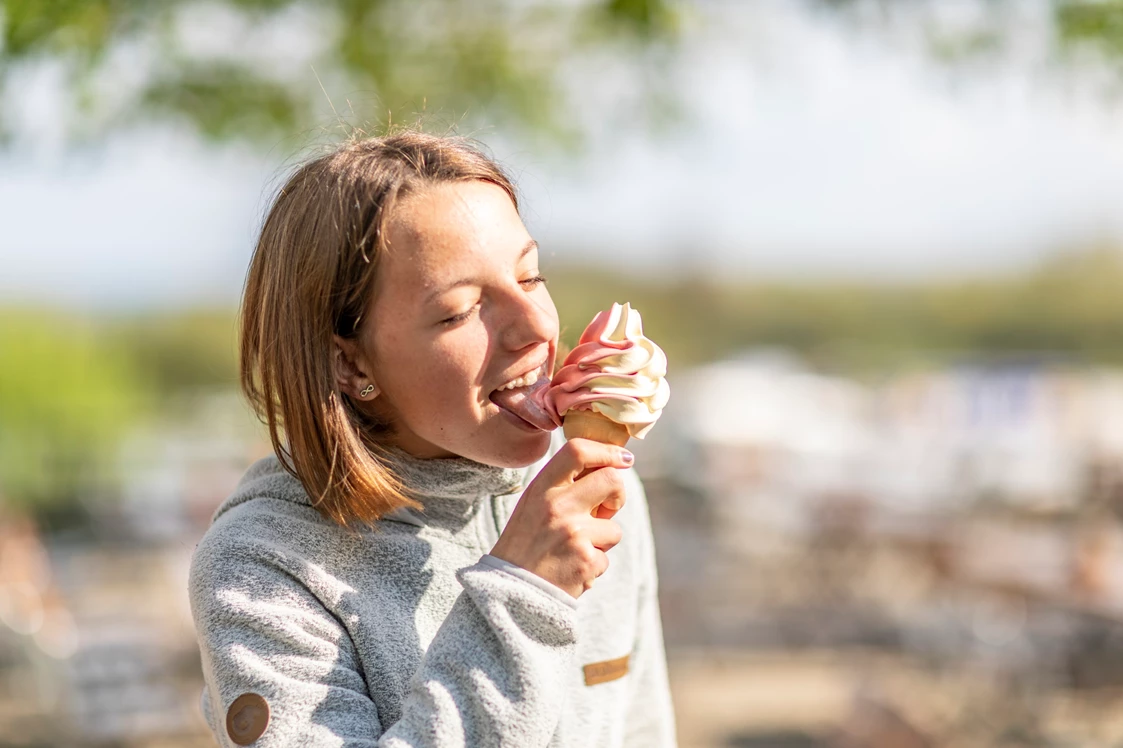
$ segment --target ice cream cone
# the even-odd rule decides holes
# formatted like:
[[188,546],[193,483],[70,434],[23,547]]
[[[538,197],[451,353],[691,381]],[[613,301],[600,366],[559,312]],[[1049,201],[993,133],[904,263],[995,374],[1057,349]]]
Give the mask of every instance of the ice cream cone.
[[627,426],[619,424],[596,412],[583,410],[569,410],[563,418],[563,429],[566,439],[583,438],[618,446],[625,446],[630,436]]
[[667,359],[661,348],[643,334],[641,317],[630,305],[614,303],[610,309],[600,312],[584,330],[577,346],[571,351],[542,393],[543,410],[548,412],[553,423],[562,425],[565,435],[570,438],[586,438],[623,447],[631,437],[643,439],[659,417],[669,397],[669,387],[666,381]]

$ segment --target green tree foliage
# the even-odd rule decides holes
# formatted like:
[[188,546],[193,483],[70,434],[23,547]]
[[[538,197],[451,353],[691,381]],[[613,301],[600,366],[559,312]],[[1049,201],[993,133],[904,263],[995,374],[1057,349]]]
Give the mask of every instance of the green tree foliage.
[[637,279],[634,275],[561,268],[550,270],[550,288],[562,316],[563,338],[572,345],[591,316],[614,301],[629,301],[642,312],[646,331],[665,348],[675,366],[706,362],[755,346],[778,346],[793,350],[821,365],[858,374],[917,364],[940,365],[966,357],[1022,356],[1058,358],[1078,363],[1123,365],[1123,252],[1109,247],[1062,255],[1028,272],[1001,277],[887,284],[830,281],[797,283],[732,281],[701,277],[660,281]]
[[177,396],[226,390],[237,386],[236,316],[231,309],[217,308],[162,313],[140,317],[125,317],[102,321],[100,337],[105,347],[127,352],[130,365],[141,374],[163,401],[167,401]]
[[147,387],[125,349],[105,344],[89,320],[39,309],[0,310],[0,436],[0,502],[45,511],[62,511],[79,506],[79,497],[110,488],[113,480],[113,467],[119,438],[136,424],[148,401]]
[[[312,3],[289,0],[165,0],[0,0],[0,90],[9,89],[27,67],[50,61],[62,73],[73,102],[80,105],[85,122],[111,127],[146,117],[182,119],[214,139],[243,139],[265,144],[323,125],[326,93],[343,120],[378,126],[429,111],[452,122],[504,124],[529,134],[572,135],[574,120],[559,77],[567,64],[619,44],[632,45],[632,59],[640,49],[664,45],[674,38],[679,19],[668,0],[598,0],[578,3],[516,2],[509,0],[322,0]],[[0,111],[0,125],[10,124],[11,112]]]
[[1119,59],[1123,58],[1123,0],[1071,0],[1068,2],[1058,3],[1056,7],[1057,25],[1061,40],[1071,45],[1091,45],[1112,58]]
[[[880,26],[890,33],[919,28],[934,58],[950,62],[969,61],[1002,54],[1011,43],[1024,36],[1025,29],[1019,22],[1020,14],[1036,5],[1018,0],[975,0],[969,3],[949,3],[942,0],[812,0],[814,5],[855,20],[867,26]],[[1051,12],[1055,59],[1059,61],[1074,59],[1086,62],[1085,52],[1091,51],[1123,74],[1123,0],[1049,0],[1048,7]]]
[[236,386],[236,321],[233,309],[203,310],[142,316],[92,318],[55,309],[0,307],[0,504],[34,510],[51,525],[66,524],[68,513],[80,515],[84,504],[116,491],[122,439],[142,425],[175,418],[177,404],[191,405],[196,395],[228,391]]
[[[616,51],[613,60],[633,66],[632,82],[655,119],[675,105],[662,75],[651,73],[669,60],[691,4],[674,0],[581,0],[556,4],[545,0],[266,0],[0,0],[0,135],[11,130],[23,73],[44,64],[62,77],[80,135],[96,135],[141,120],[179,121],[216,140],[246,140],[271,147],[283,139],[306,136],[334,120],[381,129],[390,121],[413,121],[421,112],[432,126],[503,126],[506,131],[569,141],[579,134],[578,101],[565,85],[574,65]],[[1018,0],[982,0],[956,5],[954,14],[939,0],[805,0],[808,4],[892,33],[919,26],[934,58],[952,60],[1000,54],[1022,33]],[[1123,71],[1123,0],[1050,0],[1058,61],[1090,49]]]

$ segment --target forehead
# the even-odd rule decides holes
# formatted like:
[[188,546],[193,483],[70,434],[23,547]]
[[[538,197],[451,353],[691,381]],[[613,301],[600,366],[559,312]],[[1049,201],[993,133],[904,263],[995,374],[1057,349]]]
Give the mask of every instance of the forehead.
[[386,279],[413,286],[412,291],[420,291],[491,263],[509,263],[527,242],[529,236],[508,194],[497,185],[482,181],[467,181],[431,186],[409,196],[395,207],[386,227],[387,253],[381,276],[394,276]]

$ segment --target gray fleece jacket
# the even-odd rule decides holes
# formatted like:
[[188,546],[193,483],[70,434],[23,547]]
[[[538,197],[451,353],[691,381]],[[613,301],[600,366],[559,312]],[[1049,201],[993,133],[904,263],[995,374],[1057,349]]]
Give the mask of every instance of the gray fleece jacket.
[[633,470],[626,471],[627,505],[617,516],[625,537],[609,554],[610,569],[578,600],[530,572],[488,555],[525,487],[549,457],[526,469],[498,469],[465,459],[418,460],[399,453],[396,467],[425,510],[397,510],[370,529],[347,530],[319,516],[301,485],[272,456],[254,464],[219,510],[194,552],[188,584],[205,679],[201,708],[221,746],[464,746],[532,748],[536,746],[674,746],[675,737],[656,594],[656,573],[646,499]]

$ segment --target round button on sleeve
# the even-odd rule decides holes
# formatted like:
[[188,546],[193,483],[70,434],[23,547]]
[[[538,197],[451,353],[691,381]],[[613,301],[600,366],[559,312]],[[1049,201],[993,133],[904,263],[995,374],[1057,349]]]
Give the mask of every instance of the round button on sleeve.
[[249,745],[261,737],[267,729],[270,719],[270,710],[267,701],[261,696],[255,693],[244,693],[235,699],[227,712],[226,723],[227,732],[232,740],[239,745]]

